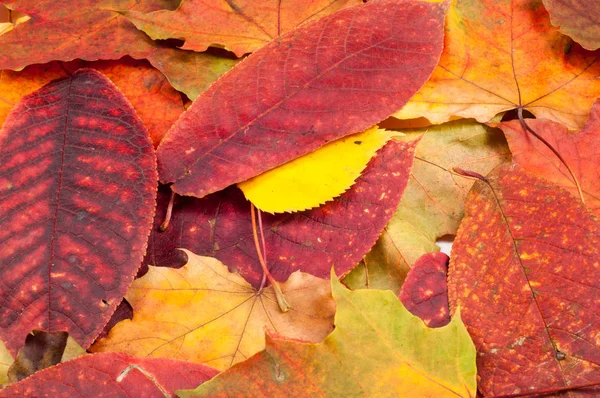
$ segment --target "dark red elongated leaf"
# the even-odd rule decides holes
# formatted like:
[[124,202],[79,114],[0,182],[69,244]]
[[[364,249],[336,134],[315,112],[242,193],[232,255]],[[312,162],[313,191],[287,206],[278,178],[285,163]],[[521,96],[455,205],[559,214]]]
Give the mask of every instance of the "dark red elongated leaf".
[[444,16],[448,3],[430,3],[402,0],[381,0],[345,9],[289,32],[248,57],[199,96],[168,133],[157,152],[161,182],[174,182],[173,189],[180,194],[201,197],[247,179],[314,150],[330,141],[367,129],[403,106],[429,77],[439,58],[442,49]]
[[24,343],[26,334],[33,329],[52,331],[67,331],[84,347],[89,346],[116,308],[139,267],[144,253],[146,239],[151,227],[156,191],[156,169],[153,148],[146,130],[130,104],[115,86],[99,72],[83,69],[70,78],[53,82],[22,99],[9,114],[0,133],[0,295],[0,337],[13,353]]
[[179,360],[164,358],[137,358],[123,353],[100,353],[86,355],[41,371],[22,381],[11,385],[0,391],[0,397],[70,398],[75,397],[151,397],[164,398],[165,394],[175,398],[175,390],[194,388],[215,376],[218,371],[205,365]]
[[438,252],[426,254],[420,257],[412,268],[408,273],[398,297],[404,305],[412,314],[420,317],[428,327],[441,327],[447,325],[450,321],[450,317],[448,299],[447,274],[449,257],[444,253]]
[[498,168],[483,181],[476,182],[467,198],[465,215],[453,245],[449,271],[448,286],[450,305],[453,311],[460,305],[462,318],[477,349],[478,387],[484,396],[533,393],[551,389],[565,389],[600,381],[600,342],[598,338],[600,294],[596,284],[600,277],[600,225],[595,217],[568,191],[526,172],[517,165]]
[[[416,142],[401,142],[391,141],[371,161],[364,173],[351,189],[333,201],[313,210],[289,214],[262,214],[266,243],[266,259],[273,277],[284,282],[293,271],[299,270],[327,279],[333,264],[338,275],[343,275],[353,268],[373,245],[395,210],[403,192],[410,174]],[[237,188],[232,187],[201,199],[177,196],[169,228],[164,232],[158,232],[169,197],[168,190],[160,190],[155,225],[150,237],[146,264],[176,267],[182,266],[187,260],[177,248],[186,248],[197,254],[215,257],[234,270],[238,271],[251,283],[256,286],[260,284],[262,273],[253,240],[249,204]]]

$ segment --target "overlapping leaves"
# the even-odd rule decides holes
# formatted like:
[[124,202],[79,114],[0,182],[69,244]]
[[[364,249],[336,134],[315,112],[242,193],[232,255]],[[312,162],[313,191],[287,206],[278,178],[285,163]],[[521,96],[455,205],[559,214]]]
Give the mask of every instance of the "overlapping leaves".
[[[0,134],[0,316],[0,330],[11,352],[0,352],[0,384],[12,356],[32,329],[65,330],[87,347],[104,326],[109,335],[93,345],[95,350],[121,350],[141,356],[167,356],[232,368],[189,394],[248,394],[258,389],[275,395],[313,392],[328,395],[475,395],[475,353],[460,317],[477,347],[479,393],[485,396],[538,393],[594,394],[599,383],[597,331],[598,230],[597,139],[600,87],[594,3],[584,0],[527,0],[428,2],[409,0],[265,1],[83,1],[74,7],[61,1],[6,0],[0,8],[0,120],[14,107]],[[61,396],[97,392],[164,396],[181,388],[192,389],[217,373],[192,363],[111,353],[86,356],[37,373],[0,394]],[[156,174],[152,151],[142,121],[159,150],[160,178],[172,186],[162,186],[146,262],[151,269],[127,290],[134,318],[120,323],[117,315],[107,323],[139,266],[152,213]],[[397,117],[443,122],[462,116],[485,122],[512,108],[499,124],[463,120],[375,137],[357,136],[400,108],[412,96]],[[337,308],[335,331],[330,335],[333,306],[327,279],[332,266],[352,288],[389,288],[396,294],[346,291],[332,278]],[[458,232],[445,285],[447,256],[436,252],[435,239]],[[256,206],[267,211],[296,213],[251,216],[251,205],[233,184],[238,184]],[[397,297],[429,326],[448,325],[436,331],[409,315]],[[100,74],[81,67],[97,69],[114,81],[133,106]],[[37,360],[21,378],[48,364]],[[264,335],[264,329],[307,342]],[[202,377],[180,378],[183,368]],[[540,119],[522,119],[527,109]],[[441,60],[443,20],[448,7]],[[182,247],[212,258],[177,250]],[[284,297],[291,308],[276,304]],[[386,128],[401,124],[387,119]],[[370,158],[393,135],[397,136]]]

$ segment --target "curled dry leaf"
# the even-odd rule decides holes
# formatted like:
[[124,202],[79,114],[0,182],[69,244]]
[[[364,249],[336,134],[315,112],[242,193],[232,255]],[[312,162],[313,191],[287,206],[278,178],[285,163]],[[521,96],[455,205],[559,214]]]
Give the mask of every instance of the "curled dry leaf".
[[[596,216],[600,216],[600,170],[598,166],[598,160],[600,156],[600,99],[592,107],[587,124],[580,130],[576,132],[569,132],[566,127],[549,120],[526,120],[527,125],[543,138],[558,151],[569,166],[581,186],[586,205]],[[570,191],[579,199],[579,194],[573,179],[563,163],[553,154],[551,150],[538,139],[523,129],[518,120],[496,124],[504,131],[513,155],[513,161],[529,172],[557,184]]]
[[452,310],[460,307],[462,316],[477,349],[478,389],[486,396],[541,392],[549,389],[556,391],[600,381],[600,348],[597,332],[600,327],[600,318],[595,310],[600,304],[600,294],[596,286],[600,276],[600,223],[571,194],[557,186],[523,171],[519,166],[505,167],[497,169],[483,181],[479,181],[473,187],[466,202],[466,213],[453,246],[449,270],[449,297]]
[[428,78],[436,64],[442,48],[443,20],[448,3],[432,3],[397,0],[382,0],[342,10],[289,32],[248,57],[199,96],[172,128],[159,147],[157,154],[161,181],[174,183],[171,188],[179,194],[201,197],[248,179],[314,150],[329,142],[369,128],[402,106]]
[[[286,280],[291,273],[298,270],[324,278],[328,277],[332,264],[338,274],[346,274],[354,267],[372,246],[398,205],[410,174],[416,141],[408,142],[389,141],[370,162],[362,175],[352,187],[338,198],[316,209],[292,214],[262,214],[268,266],[273,276],[278,280]],[[155,224],[151,234],[145,263],[151,265],[178,267],[187,261],[176,248],[184,247],[198,254],[217,258],[232,269],[238,272],[256,288],[260,285],[263,273],[256,253],[251,225],[250,206],[239,190],[233,187],[201,199],[181,197],[175,199],[170,225],[165,232],[160,232],[159,227],[164,218],[170,194],[167,189],[159,192]]]
[[126,297],[134,309],[134,317],[116,325],[105,339],[100,340],[92,346],[93,351],[118,351],[146,357],[169,357],[205,363],[219,369],[224,369],[253,355],[265,347],[264,333],[266,329],[291,338],[310,341],[320,341],[332,330],[335,308],[328,281],[298,272],[292,274],[288,280],[280,285],[292,309],[284,314],[280,311],[272,286],[261,289],[254,288],[239,275],[228,271],[226,267],[215,258],[201,257],[186,251],[189,261],[184,267],[177,269],[152,267],[146,275],[133,283]]
[[219,372],[205,365],[167,358],[137,358],[121,353],[103,353],[83,356],[36,373],[29,378],[0,390],[0,397],[70,398],[74,396],[89,397],[98,395],[123,398],[136,397],[163,398],[176,396],[174,391],[184,388],[192,388],[215,376]]
[[0,236],[0,337],[15,354],[30,330],[67,331],[85,348],[90,345],[113,313],[140,265],[151,225],[156,193],[156,169],[154,152],[146,130],[129,102],[107,78],[94,70],[85,69],[75,72],[71,78],[55,81],[22,99],[9,114],[0,133],[0,217],[3,226]]
[[463,324],[458,315],[445,327],[434,329],[427,328],[419,318],[410,314],[402,305],[395,295],[388,291],[350,291],[342,287],[332,274],[332,289],[337,307],[335,318],[335,329],[321,344],[310,344],[268,336],[266,350],[246,361],[238,364],[192,391],[177,391],[180,397],[200,396],[221,397],[304,396],[338,397],[342,396],[449,397],[474,397],[476,393],[475,366],[475,349]]
[[453,116],[460,116],[486,122],[501,112],[522,106],[538,117],[547,118],[563,124],[572,130],[579,128],[584,124],[592,104],[600,95],[600,71],[599,52],[586,51],[561,34],[552,25],[541,0],[501,0],[497,1],[457,0],[450,8],[447,19],[444,51],[439,63],[428,82],[396,116],[403,118],[427,117],[433,123],[445,122]]

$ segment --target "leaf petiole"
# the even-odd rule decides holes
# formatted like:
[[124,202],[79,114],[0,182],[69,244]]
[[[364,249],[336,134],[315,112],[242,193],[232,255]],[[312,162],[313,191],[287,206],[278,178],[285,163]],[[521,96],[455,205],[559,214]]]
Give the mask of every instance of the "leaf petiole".
[[[284,295],[277,281],[273,277],[270,273],[266,265],[265,260],[263,256],[258,237],[256,222],[255,206],[250,202],[251,208],[252,228],[254,241],[259,261],[263,270],[264,274],[269,281],[275,291],[276,299],[280,308],[281,312],[288,312],[292,308],[286,300]],[[261,287],[260,291],[264,285],[264,276],[262,284],[261,282]],[[262,230],[262,223],[259,219],[261,226],[261,232]],[[264,236],[263,238],[263,246],[264,244]]]

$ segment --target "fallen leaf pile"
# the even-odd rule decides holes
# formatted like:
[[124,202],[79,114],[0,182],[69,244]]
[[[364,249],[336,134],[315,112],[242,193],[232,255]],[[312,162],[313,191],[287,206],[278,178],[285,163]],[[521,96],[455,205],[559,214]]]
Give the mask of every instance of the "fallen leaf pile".
[[[0,0],[0,397],[140,396],[307,397],[447,397],[600,396],[600,119],[600,4],[592,0],[165,0],[67,1]],[[455,240],[447,255],[438,248],[440,240]]]

